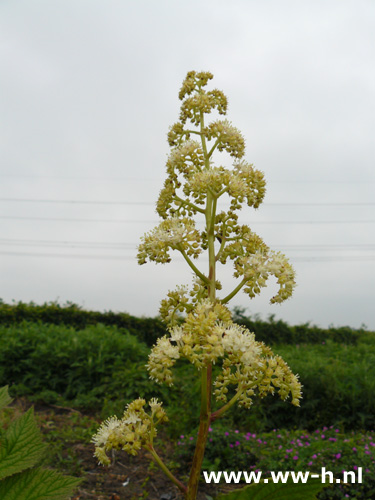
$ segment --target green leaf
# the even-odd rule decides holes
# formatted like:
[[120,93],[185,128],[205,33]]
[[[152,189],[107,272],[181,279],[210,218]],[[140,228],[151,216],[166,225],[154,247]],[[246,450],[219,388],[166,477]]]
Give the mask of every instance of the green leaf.
[[0,496],[1,500],[68,500],[71,495],[80,482],[80,479],[63,475],[55,471],[44,469],[34,469],[22,472],[0,481]]
[[11,403],[12,399],[10,397],[8,393],[8,386],[6,386],[1,388],[0,389],[0,410],[1,410]]
[[45,446],[42,442],[41,434],[35,423],[33,409],[31,409],[12,423],[3,436],[0,446],[0,479],[22,471],[35,465],[42,456]]
[[307,483],[296,483],[289,481],[286,483],[271,483],[265,484],[264,482],[256,484],[252,484],[243,488],[224,495],[219,495],[215,500],[302,500],[316,500],[316,494],[328,485],[322,484],[320,480],[309,479]]

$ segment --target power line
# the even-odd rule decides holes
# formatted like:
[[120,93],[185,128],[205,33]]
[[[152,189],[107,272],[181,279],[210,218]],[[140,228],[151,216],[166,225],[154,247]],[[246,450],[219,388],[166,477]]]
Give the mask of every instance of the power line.
[[[96,177],[84,176],[58,176],[31,174],[26,175],[24,174],[20,174],[0,173],[0,177],[11,178],[21,178],[44,179],[58,180],[63,179],[67,180],[102,181],[122,181],[126,182],[130,181],[141,182],[158,182],[164,179],[144,177],[143,178],[129,177],[115,177],[100,176]],[[333,180],[321,179],[313,180],[309,179],[297,180],[283,180],[271,179],[266,181],[268,185],[269,183],[276,184],[351,184],[349,185],[358,184],[364,184],[375,183],[375,179],[361,180],[356,179],[350,180]]]
[[14,252],[0,251],[0,255],[16,256],[39,257],[67,258],[86,259],[112,260],[137,260],[132,256],[117,256],[99,255],[69,254],[64,254],[44,253],[40,252],[36,253],[28,252]]
[[[149,201],[117,201],[95,200],[66,200],[40,199],[18,198],[0,198],[0,202],[10,202],[33,203],[69,204],[107,205],[155,205],[155,202]],[[263,206],[275,206],[279,207],[284,206],[288,207],[303,206],[313,206],[311,207],[320,206],[324,207],[335,206],[351,206],[349,207],[358,206],[375,206],[375,202],[356,202],[342,203],[338,202],[330,203],[319,202],[317,203],[313,202],[311,203],[307,202],[297,203],[269,203],[265,202]]]
[[116,201],[84,200],[62,200],[40,199],[27,199],[5,198],[0,198],[0,202],[14,202],[37,203],[65,204],[85,204],[96,205],[94,204],[101,205],[154,205],[156,202],[138,202],[120,201]]
[[[0,251],[0,255],[4,255],[18,257],[28,257],[59,258],[78,259],[111,260],[122,260],[126,261],[131,260],[135,261],[136,259],[131,256],[112,256],[104,255],[64,254],[47,253],[37,252],[34,253],[30,252],[12,252]],[[355,256],[343,256],[335,257],[321,257],[295,258],[291,261],[300,263],[307,262],[343,262],[347,261],[361,263],[365,261],[375,261],[375,256],[367,256],[359,258]],[[173,260],[184,260],[181,258],[179,259],[178,257]],[[201,259],[202,261],[206,259]]]
[[[126,249],[134,249],[140,244],[133,242],[115,242],[81,241],[59,240],[24,239],[23,239],[0,238],[0,245],[21,246],[62,246],[91,248]],[[367,243],[363,243],[361,244],[304,244],[286,245],[280,244],[268,245],[277,248],[282,248],[289,251],[313,251],[320,250],[325,251],[348,250],[375,250],[375,244]]]
[[145,220],[132,220],[130,219],[126,220],[104,219],[90,219],[68,218],[58,218],[36,217],[12,216],[0,216],[0,219],[23,220],[31,220],[50,221],[57,222],[55,221],[72,222],[83,222],[106,223],[136,223],[140,224],[143,223],[147,223],[152,224],[157,223],[157,221]]
[[[11,216],[6,216],[0,215],[0,219],[17,220],[37,220],[42,221],[65,222],[82,222],[105,223],[119,223],[123,224],[132,223],[141,224],[145,223],[150,224],[156,224],[160,222],[156,220],[135,220],[129,219],[125,220],[117,219],[90,219],[68,218],[59,218],[37,217]],[[253,221],[245,223],[246,224],[264,225],[265,224],[281,225],[288,224],[338,224],[371,224],[375,223],[375,220],[357,220],[345,221],[341,220],[327,221],[310,221]]]

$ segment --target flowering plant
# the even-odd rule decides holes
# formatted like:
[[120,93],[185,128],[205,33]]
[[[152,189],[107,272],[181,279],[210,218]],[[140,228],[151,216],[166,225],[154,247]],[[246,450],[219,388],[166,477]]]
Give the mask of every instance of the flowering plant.
[[[298,406],[301,395],[301,385],[282,358],[274,354],[270,348],[255,339],[254,334],[233,322],[227,304],[241,289],[252,298],[259,293],[271,275],[277,279],[278,290],[270,303],[280,303],[289,298],[295,285],[294,270],[282,254],[271,250],[248,226],[238,224],[238,213],[244,203],[257,209],[265,196],[265,182],[263,173],[244,160],[245,142],[239,130],[226,120],[217,120],[207,124],[204,118],[213,111],[225,116],[227,109],[227,97],[219,90],[206,90],[207,83],[214,77],[211,73],[190,71],[184,81],[178,97],[182,100],[180,120],[169,129],[168,142],[172,149],[167,162],[167,177],[157,203],[157,211],[162,220],[158,226],[144,236],[138,250],[139,265],[147,262],[166,263],[171,260],[170,254],[172,250],[179,252],[194,273],[192,289],[180,285],[161,302],[160,314],[168,326],[168,334],[158,339],[149,356],[147,367],[151,378],[161,384],[173,385],[172,368],[178,359],[186,358],[197,368],[201,377],[201,406],[199,430],[188,485],[182,484],[163,463],[153,446],[157,425],[168,420],[162,404],[153,398],[149,403],[150,413],[146,411],[146,400],[139,399],[129,404],[122,418],[113,417],[103,423],[94,437],[95,455],[102,464],[110,464],[107,453],[113,449],[122,449],[135,456],[141,447],[149,451],[155,461],[184,494],[187,500],[195,499],[210,425],[235,404],[250,408],[253,397],[277,393],[284,401],[290,396],[293,405]],[[222,287],[216,276],[217,263],[225,264],[231,260],[238,283],[227,295],[219,296]],[[213,155],[216,151],[228,153],[233,160],[232,169],[214,165]],[[195,262],[204,253],[208,254],[208,269],[202,271]],[[219,202],[224,198],[229,198],[230,203],[228,211],[219,211]],[[212,366],[217,363],[222,369],[213,381]],[[196,223],[199,218],[203,219],[205,229],[199,230]],[[213,395],[218,405],[213,408]]]

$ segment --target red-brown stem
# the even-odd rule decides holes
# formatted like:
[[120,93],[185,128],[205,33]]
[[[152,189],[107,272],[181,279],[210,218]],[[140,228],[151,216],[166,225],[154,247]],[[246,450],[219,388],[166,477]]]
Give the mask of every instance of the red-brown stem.
[[200,422],[196,446],[186,494],[186,500],[195,500],[197,495],[199,481],[206,445],[211,419],[211,397],[212,375],[212,366],[208,365],[204,375],[202,374],[202,402],[200,418]]

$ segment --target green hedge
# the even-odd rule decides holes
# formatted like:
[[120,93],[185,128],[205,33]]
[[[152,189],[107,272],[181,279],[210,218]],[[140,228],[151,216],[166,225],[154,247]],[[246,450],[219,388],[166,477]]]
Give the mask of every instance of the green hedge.
[[118,331],[116,327],[109,327],[99,324],[78,331],[72,328],[59,325],[45,325],[38,323],[23,322],[17,325],[0,327],[0,385],[9,385],[12,393],[16,395],[29,395],[42,394],[42,399],[50,397],[54,399],[58,395],[67,400],[74,400],[77,396],[84,397],[89,394],[104,398],[109,391],[113,392],[114,379],[121,380],[127,391],[132,380],[130,371],[134,371],[133,378],[140,380],[139,371],[143,372],[149,349],[135,337],[128,333]]
[[192,366],[182,362],[176,371],[177,382],[173,388],[158,385],[149,379],[149,375],[145,367],[150,349],[136,337],[125,331],[99,324],[79,330],[61,325],[24,322],[10,326],[0,326],[0,386],[8,385],[12,396],[27,396],[31,401],[73,406],[83,409],[101,411],[103,419],[115,413],[121,414],[126,404],[140,396],[148,400],[154,397],[159,397],[169,409],[168,413],[171,418],[170,428],[175,434],[181,431],[181,426],[188,425],[192,426],[196,425],[195,419],[199,413],[199,396],[192,401],[190,394],[199,394],[199,380]]
[[244,326],[255,333],[257,339],[268,344],[296,344],[305,343],[320,344],[329,340],[336,342],[356,345],[361,336],[371,333],[364,328],[354,329],[347,326],[341,327],[330,327],[326,329],[315,326],[308,323],[295,326],[291,326],[282,320],[276,320],[272,314],[267,321],[263,321],[256,316],[254,318],[245,316],[243,308],[235,308],[233,317],[236,322]]
[[[0,326],[0,386],[9,384],[12,395],[19,396],[24,395],[35,401],[40,400],[48,403],[69,404],[84,408],[100,410],[107,416],[113,413],[121,413],[125,404],[138,397],[158,397],[163,400],[170,418],[169,428],[174,433],[191,430],[196,426],[199,413],[199,386],[200,380],[192,366],[186,362],[177,363],[175,373],[175,385],[171,388],[158,385],[149,379],[145,366],[150,349],[136,337],[123,330],[99,324],[79,330],[61,325],[23,322],[12,326]],[[363,336],[357,346],[334,343],[328,340],[325,344],[277,345],[273,347],[274,352],[283,356],[295,373],[299,373],[303,387],[303,399],[299,409],[287,403],[280,402],[276,396],[260,401],[255,399],[251,411],[238,409],[229,412],[224,421],[230,426],[258,430],[295,427],[311,429],[331,425],[339,425],[345,429],[375,429],[375,344],[373,336]],[[221,368],[216,365],[215,372]]]
[[355,346],[335,343],[330,341],[320,345],[303,344],[295,346],[285,345],[273,346],[274,352],[282,356],[289,365],[294,373],[299,374],[302,385],[303,396],[300,408],[296,408],[281,401],[276,397],[269,396],[262,401],[256,400],[251,417],[241,410],[236,415],[236,422],[241,423],[241,419],[251,418],[255,425],[261,421],[265,430],[276,428],[303,428],[311,430],[315,428],[333,425],[339,426],[343,429],[360,429],[375,430],[375,342],[369,338]]
[[[37,305],[33,303],[26,304],[22,302],[7,304],[0,300],[0,325],[10,326],[23,321],[40,322],[47,324],[70,326],[78,330],[100,323],[109,326],[115,326],[120,330],[125,330],[134,335],[140,340],[150,346],[154,345],[158,337],[163,336],[166,332],[166,327],[159,318],[138,318],[125,313],[87,311],[72,303],[68,303],[62,306],[54,302]],[[322,329],[316,326],[307,324],[292,326],[281,320],[276,321],[272,315],[266,322],[255,317],[246,317],[242,308],[234,308],[234,321],[245,326],[256,335],[257,340],[270,344],[296,344],[305,343],[320,344],[329,340],[337,342],[356,345],[360,337],[375,334],[362,329],[353,329],[346,327]]]
[[40,305],[20,302],[12,304],[6,304],[0,298],[0,325],[8,326],[20,323],[23,321],[38,322],[39,321],[45,324],[62,325],[69,326],[75,329],[80,330],[92,325],[102,324],[109,326],[114,326],[121,330],[125,330],[134,335],[149,346],[154,345],[157,338],[165,334],[165,327],[161,321],[156,318],[138,318],[125,313],[114,313],[110,311],[106,312],[88,311],[82,309],[77,304],[69,303],[63,306],[55,302],[47,303]]

